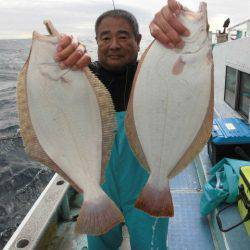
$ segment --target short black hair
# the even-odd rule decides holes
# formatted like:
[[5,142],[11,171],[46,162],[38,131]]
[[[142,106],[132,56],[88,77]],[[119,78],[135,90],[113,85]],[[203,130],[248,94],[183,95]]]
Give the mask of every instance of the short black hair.
[[125,10],[121,9],[113,9],[115,10],[110,10],[105,12],[98,17],[95,23],[95,32],[97,37],[97,31],[100,24],[103,19],[109,17],[116,17],[125,19],[131,26],[133,30],[133,32],[136,38],[139,34],[139,26],[137,21],[134,15],[131,13]]

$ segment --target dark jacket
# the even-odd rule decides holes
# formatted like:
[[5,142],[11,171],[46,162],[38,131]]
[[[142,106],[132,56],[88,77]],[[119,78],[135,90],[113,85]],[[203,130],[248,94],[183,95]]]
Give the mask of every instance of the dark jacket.
[[124,68],[118,71],[111,71],[104,69],[98,61],[94,62],[89,65],[90,70],[95,74],[106,87],[109,91],[112,97],[116,112],[125,111],[126,111],[129,98],[131,90],[133,79],[136,71],[137,65],[137,63],[125,66]]

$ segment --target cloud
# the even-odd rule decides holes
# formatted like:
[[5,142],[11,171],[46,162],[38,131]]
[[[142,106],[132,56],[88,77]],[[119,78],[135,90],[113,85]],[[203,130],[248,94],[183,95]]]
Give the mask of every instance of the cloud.
[[[54,23],[59,31],[66,33],[70,33],[90,39],[94,39],[94,23],[97,17],[103,12],[113,8],[112,0],[63,0],[0,0],[0,38],[15,38],[30,37],[34,29],[42,33],[46,33],[42,23],[44,19],[51,19]],[[211,27],[214,31],[221,29],[223,22],[227,17],[231,17],[231,24],[233,25],[243,21],[249,19],[250,7],[250,0],[244,0],[239,1],[231,0],[224,1],[212,0],[207,0],[208,6],[209,20]],[[165,2],[161,0],[141,0],[137,1],[131,0],[114,0],[116,8],[122,8],[132,12],[138,19],[140,26],[141,32],[145,37],[149,37],[148,25],[156,12],[158,12]],[[197,8],[199,0],[180,0],[180,2],[191,8]]]
[[12,0],[9,1],[0,1],[0,5],[1,13],[0,18],[1,28],[0,35],[9,34],[13,33],[13,36],[24,36],[29,33],[29,38],[34,29],[44,32],[44,28],[42,24],[44,19],[49,19],[53,20],[59,30],[69,33],[80,32],[79,27],[84,27],[83,33],[89,33],[93,28],[93,23],[96,13],[101,13],[103,9],[111,8],[109,3],[109,7],[106,1],[99,4],[94,1],[86,2],[88,1],[36,1],[24,0],[20,1]]

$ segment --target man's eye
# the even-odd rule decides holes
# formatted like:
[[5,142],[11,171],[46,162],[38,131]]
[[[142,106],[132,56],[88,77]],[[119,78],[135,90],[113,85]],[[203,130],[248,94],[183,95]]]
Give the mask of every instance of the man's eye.
[[102,37],[101,40],[106,42],[110,40],[110,37]]
[[125,40],[129,37],[125,36],[119,36],[119,39],[124,40]]

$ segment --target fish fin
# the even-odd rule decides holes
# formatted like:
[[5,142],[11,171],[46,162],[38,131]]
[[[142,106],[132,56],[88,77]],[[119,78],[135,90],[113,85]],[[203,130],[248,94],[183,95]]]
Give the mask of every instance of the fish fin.
[[143,151],[143,149],[139,139],[135,125],[133,110],[133,101],[134,91],[137,80],[137,78],[141,69],[142,64],[151,46],[153,45],[154,41],[148,46],[148,47],[143,54],[137,68],[133,82],[129,100],[125,119],[125,130],[128,141],[131,148],[131,149],[139,162],[144,168],[146,171],[150,172],[150,168],[145,155]]
[[166,180],[162,186],[161,190],[160,190],[151,182],[151,178],[150,177],[148,181],[146,184],[140,194],[135,204],[135,207],[155,217],[173,217],[174,215],[174,209],[172,200],[172,196],[170,192],[169,182],[168,179]]
[[207,63],[209,64],[213,64],[213,58],[212,49],[210,49],[207,54]]
[[93,200],[84,201],[79,214],[75,230],[77,231],[75,232],[81,234],[96,235],[100,235],[106,233],[116,225],[120,223],[124,222],[124,218],[121,212],[114,202],[104,193],[103,195]]
[[110,157],[115,136],[117,129],[117,125],[115,115],[115,110],[111,95],[104,85],[91,71],[88,67],[84,67],[84,72],[89,81],[89,82],[93,89],[96,95],[97,101],[99,105],[100,109],[100,113],[102,122],[102,159],[101,178],[100,183],[104,183],[105,179],[105,169]]
[[43,22],[46,27],[47,30],[50,35],[55,36],[59,38],[61,37],[60,33],[56,30],[54,26],[50,20],[44,20],[44,22]]

